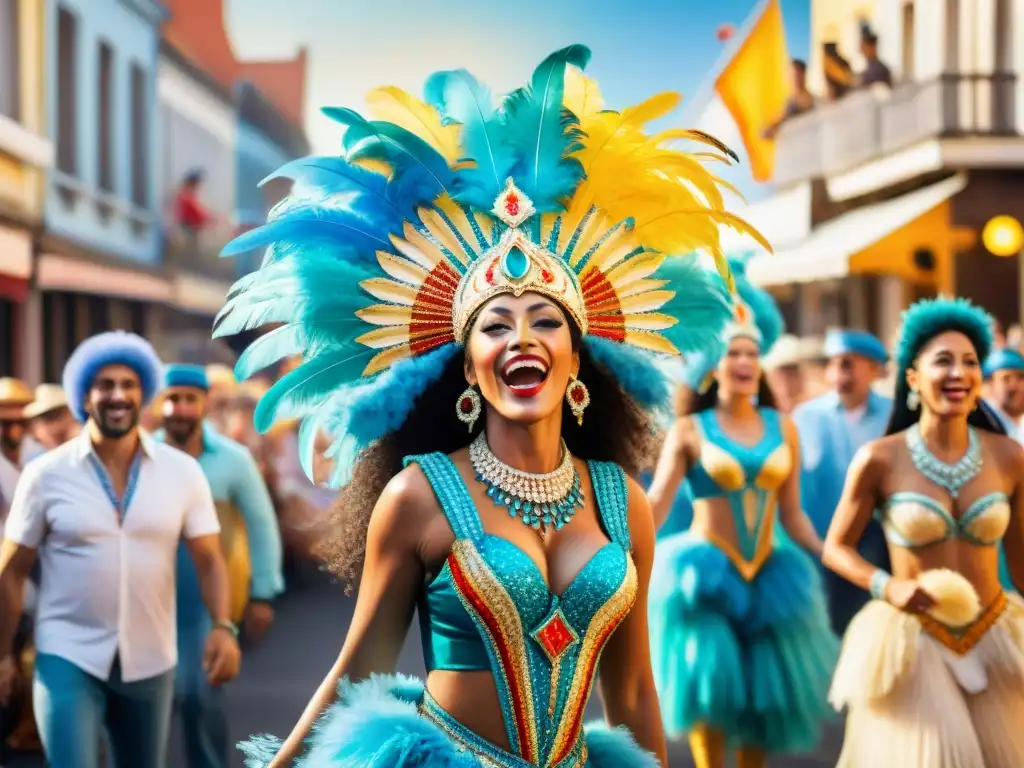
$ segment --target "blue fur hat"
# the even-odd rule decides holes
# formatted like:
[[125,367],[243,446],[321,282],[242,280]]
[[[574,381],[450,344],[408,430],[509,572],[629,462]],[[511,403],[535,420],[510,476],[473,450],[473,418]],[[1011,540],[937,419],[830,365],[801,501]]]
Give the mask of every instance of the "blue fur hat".
[[983,366],[983,373],[986,380],[991,379],[996,372],[1004,370],[1024,372],[1024,355],[1015,350],[1004,348],[993,351],[985,360]]
[[111,365],[124,365],[134,370],[139,377],[144,403],[148,403],[159,390],[162,380],[162,364],[152,346],[140,336],[122,331],[112,331],[93,336],[82,342],[71,355],[65,365],[62,377],[62,384],[72,412],[81,423],[89,419],[85,407],[85,400],[96,376],[102,368]]
[[826,335],[825,344],[825,355],[830,358],[846,354],[857,355],[883,365],[888,361],[889,355],[882,341],[868,331],[854,329],[830,330]]
[[965,299],[959,298],[939,298],[918,301],[903,313],[901,330],[896,350],[897,360],[901,374],[913,365],[922,348],[937,335],[949,331],[959,331],[970,339],[980,359],[984,360],[990,356],[993,342],[993,319],[988,313]]
[[164,388],[179,387],[190,387],[207,391],[210,387],[209,377],[204,367],[196,364],[178,363],[165,366],[164,371]]

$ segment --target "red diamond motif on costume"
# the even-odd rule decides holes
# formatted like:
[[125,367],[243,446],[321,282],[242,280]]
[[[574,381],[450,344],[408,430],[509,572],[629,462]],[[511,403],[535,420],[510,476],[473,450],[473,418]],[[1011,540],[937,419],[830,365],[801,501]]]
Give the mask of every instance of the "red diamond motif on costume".
[[539,629],[534,632],[534,637],[543,648],[552,662],[556,661],[563,653],[577,641],[577,636],[565,621],[560,611],[556,611]]

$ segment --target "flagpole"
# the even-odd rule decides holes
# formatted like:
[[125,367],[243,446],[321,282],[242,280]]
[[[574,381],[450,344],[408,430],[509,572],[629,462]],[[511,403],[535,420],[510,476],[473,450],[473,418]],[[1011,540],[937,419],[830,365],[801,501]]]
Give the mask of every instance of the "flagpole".
[[695,125],[699,120],[709,104],[715,97],[716,83],[723,70],[728,66],[762,17],[770,4],[780,0],[761,0],[756,7],[750,12],[737,33],[722,52],[696,92],[693,99],[688,101],[684,108],[682,125]]

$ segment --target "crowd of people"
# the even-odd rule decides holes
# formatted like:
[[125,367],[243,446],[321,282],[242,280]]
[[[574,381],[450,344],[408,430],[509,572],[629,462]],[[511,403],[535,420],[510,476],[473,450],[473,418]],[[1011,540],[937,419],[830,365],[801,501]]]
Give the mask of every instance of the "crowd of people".
[[161,764],[172,705],[179,709],[190,768],[222,768],[229,764],[230,745],[222,685],[238,669],[229,647],[237,635],[256,644],[274,621],[274,600],[285,590],[284,574],[313,562],[312,545],[332,496],[304,475],[295,448],[295,425],[285,424],[262,436],[252,428],[255,403],[273,381],[261,379],[238,384],[230,368],[161,363],[144,340],[118,331],[87,339],[69,360],[62,384],[43,384],[33,390],[17,379],[0,378],[0,530],[6,545],[0,560],[0,706],[4,715],[0,737],[11,750],[45,750],[51,765],[95,766],[101,729],[110,733],[110,751],[117,765]]
[[[693,155],[666,147],[643,128],[679,100],[667,93],[621,113],[605,108],[598,84],[583,74],[590,51],[576,44],[554,53],[501,105],[465,70],[435,73],[428,82],[431,105],[390,88],[397,124],[333,110],[348,127],[345,158],[304,158],[281,170],[299,189],[266,224],[233,240],[227,255],[269,248],[260,268],[235,286],[221,315],[220,333],[280,323],[251,346],[239,370],[292,359],[278,381],[236,386],[226,372],[184,364],[163,366],[144,339],[118,332],[87,339],[67,363],[62,384],[65,406],[82,431],[32,459],[22,457],[31,392],[13,381],[1,448],[17,472],[0,551],[0,703],[9,701],[20,675],[12,651],[35,568],[33,709],[44,751],[61,768],[94,768],[101,732],[116,766],[161,766],[173,702],[183,708],[193,765],[225,749],[219,688],[239,670],[238,630],[258,636],[273,618],[272,601],[283,590],[280,532],[307,532],[330,494],[300,477],[329,473],[339,486],[330,525],[316,532],[317,553],[358,595],[340,654],[289,736],[254,735],[239,745],[250,768],[475,768],[666,768],[669,740],[687,740],[697,768],[765,768],[770,757],[813,749],[836,709],[847,716],[840,768],[1020,768],[1024,755],[1024,452],[1014,431],[1020,420],[1024,356],[996,338],[992,317],[966,300],[920,300],[906,311],[893,348],[863,329],[834,329],[812,350],[789,338],[772,297],[746,280],[745,261],[720,254],[721,222],[763,241],[757,230],[723,210],[716,178],[699,160],[729,161],[727,149],[705,133],[687,133],[707,150]],[[419,615],[425,679],[395,673],[413,615]],[[605,722],[583,723],[593,689],[600,689]]]

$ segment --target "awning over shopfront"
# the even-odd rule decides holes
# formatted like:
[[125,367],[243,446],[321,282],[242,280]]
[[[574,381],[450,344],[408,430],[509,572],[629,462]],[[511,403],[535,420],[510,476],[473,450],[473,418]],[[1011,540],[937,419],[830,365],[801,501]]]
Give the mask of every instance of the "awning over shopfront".
[[38,287],[42,290],[80,293],[145,302],[167,302],[171,299],[172,289],[170,281],[162,276],[144,271],[125,268],[49,253],[40,255],[37,263],[36,279]]
[[780,249],[773,255],[758,255],[747,266],[747,275],[755,283],[766,286],[813,282],[842,278],[849,274],[850,260],[861,252],[927,213],[963,190],[967,184],[966,174],[959,174],[950,178],[899,197],[854,210],[824,223],[812,231],[806,239],[789,247]]

